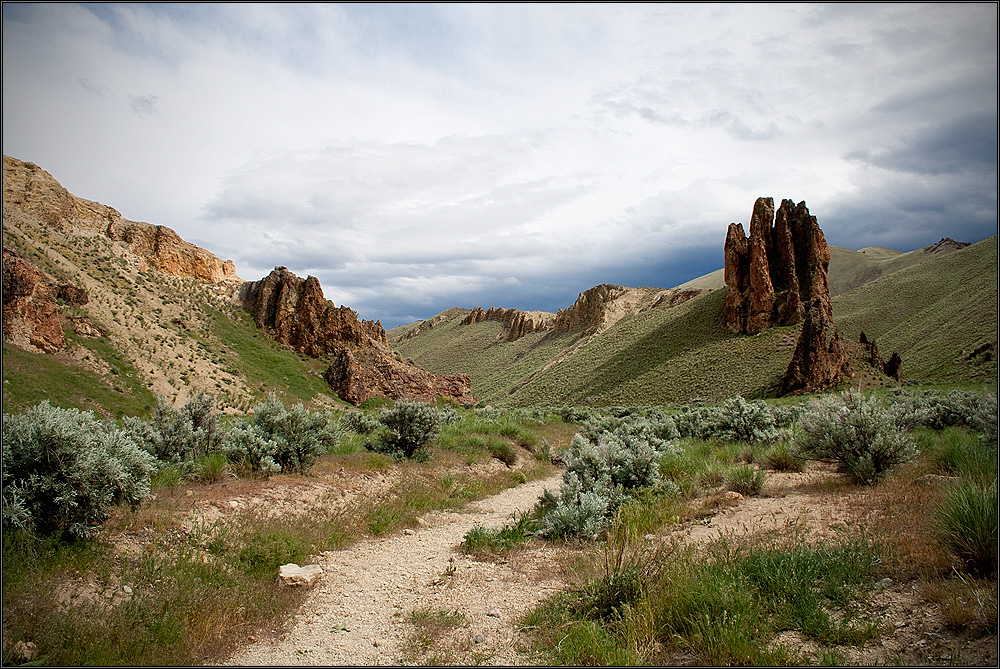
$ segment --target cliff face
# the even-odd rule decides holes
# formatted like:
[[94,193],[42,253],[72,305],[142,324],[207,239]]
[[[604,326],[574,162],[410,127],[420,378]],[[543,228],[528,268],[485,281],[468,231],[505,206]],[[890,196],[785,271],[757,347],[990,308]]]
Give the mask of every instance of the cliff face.
[[546,331],[552,336],[580,329],[585,336],[598,334],[610,328],[624,317],[662,306],[673,306],[699,294],[700,290],[688,290],[626,287],[610,284],[601,284],[581,293],[573,305],[554,314],[537,311],[526,312],[514,309],[491,308],[487,310],[477,307],[461,322],[466,325],[487,321],[501,322],[508,327],[506,341],[514,341],[531,332]]
[[461,323],[469,326],[478,322],[491,321],[503,323],[508,329],[506,341],[514,341],[532,332],[549,330],[553,327],[555,320],[555,314],[537,311],[526,312],[515,309],[507,309],[492,307],[485,311],[482,307],[475,307]]
[[606,330],[625,317],[661,306],[674,306],[699,294],[698,290],[688,290],[624,287],[611,284],[601,284],[581,293],[575,303],[566,309],[558,311],[552,331],[555,335],[581,328],[585,334],[597,334]]
[[386,333],[379,322],[359,321],[353,310],[344,306],[338,307],[324,297],[318,279],[314,277],[300,278],[283,267],[277,267],[269,276],[259,281],[243,283],[238,293],[238,299],[252,315],[257,326],[269,332],[279,342],[305,354],[315,357],[332,356],[332,362],[324,376],[336,393],[349,402],[359,404],[376,397],[433,401],[440,395],[465,404],[475,404],[469,377],[465,375],[448,376],[434,375],[418,367],[406,363],[388,348]]
[[741,224],[730,223],[725,244],[725,279],[728,291],[721,321],[728,328],[737,333],[757,334],[774,325],[788,325],[803,322],[803,330],[782,384],[782,392],[814,392],[829,389],[850,373],[847,353],[834,326],[828,276],[830,251],[816,218],[810,214],[804,201],[797,205],[786,199],[775,213],[773,199],[761,197],[755,202],[750,221],[750,235],[746,236]]
[[374,346],[386,343],[386,335],[380,323],[362,323],[351,309],[345,306],[337,307],[324,297],[318,279],[311,276],[302,280],[284,267],[276,267],[269,276],[259,281],[242,283],[238,293],[239,302],[253,315],[257,327],[273,332],[276,341],[315,358],[325,356],[344,346]]
[[19,209],[43,222],[51,228],[67,234],[104,235],[116,243],[116,250],[122,255],[133,260],[143,272],[149,265],[169,275],[196,279],[204,283],[239,281],[232,261],[220,259],[210,252],[185,241],[171,228],[126,220],[114,208],[74,196],[61,186],[51,175],[32,163],[3,156],[3,206]]

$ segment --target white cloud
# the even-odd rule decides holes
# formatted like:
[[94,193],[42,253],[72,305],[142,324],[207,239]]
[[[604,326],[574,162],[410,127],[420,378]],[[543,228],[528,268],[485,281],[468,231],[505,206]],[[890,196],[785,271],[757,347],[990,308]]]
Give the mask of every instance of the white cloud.
[[980,147],[984,127],[996,128],[996,4],[899,5],[537,4],[404,5],[316,4],[3,5],[3,152],[40,164],[74,193],[118,207],[126,217],[169,225],[185,237],[235,261],[242,277],[255,280],[278,264],[319,276],[330,298],[391,321],[495,298],[507,305],[554,309],[566,305],[579,292],[608,279],[679,282],[713,269],[729,221],[745,219],[758,195],[806,200],[828,235],[857,247],[888,241],[912,248],[944,236],[985,235],[996,229],[996,155]]

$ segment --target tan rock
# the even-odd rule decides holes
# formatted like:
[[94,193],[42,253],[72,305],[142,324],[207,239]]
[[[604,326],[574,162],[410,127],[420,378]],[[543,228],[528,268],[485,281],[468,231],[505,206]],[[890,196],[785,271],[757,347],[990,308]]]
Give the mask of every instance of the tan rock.
[[323,574],[322,568],[317,564],[306,565],[301,567],[293,562],[279,567],[278,577],[283,585],[297,587],[311,587]]
[[223,261],[210,252],[185,241],[173,230],[167,227],[126,220],[115,208],[71,195],[48,173],[32,163],[21,161],[5,155],[3,159],[3,203],[5,210],[9,207],[19,210],[36,218],[50,227],[65,233],[84,235],[103,235],[118,243],[115,248],[121,255],[130,257],[144,272],[149,265],[170,275],[195,279],[204,283],[237,282],[235,266],[231,260]]

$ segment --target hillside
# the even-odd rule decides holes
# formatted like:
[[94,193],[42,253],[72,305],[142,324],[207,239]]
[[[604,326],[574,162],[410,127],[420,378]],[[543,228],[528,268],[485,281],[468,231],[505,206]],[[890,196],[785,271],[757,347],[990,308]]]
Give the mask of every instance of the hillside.
[[[158,394],[179,404],[201,390],[213,394],[223,410],[242,413],[275,391],[285,402],[304,402],[312,406],[345,407],[323,376],[331,360],[302,353],[268,339],[235,298],[243,283],[232,264],[182,240],[169,228],[127,220],[113,208],[73,196],[40,167],[4,156],[3,246],[37,270],[59,295],[51,314],[59,343],[45,354],[26,341],[3,343],[3,403],[7,412],[48,400],[56,405],[98,410],[105,415],[149,414]],[[737,393],[755,397],[770,394],[786,369],[800,326],[777,327],[755,337],[738,336],[719,326],[719,315],[725,295],[720,270],[672,289],[632,288],[603,284],[581,293],[577,302],[556,314],[456,308],[384,334],[400,356],[436,374],[471,376],[474,396],[482,402],[508,404],[648,404],[720,399]],[[897,349],[902,356],[904,379],[996,381],[996,239],[965,248],[949,240],[905,254],[878,247],[853,251],[831,247],[830,284],[843,292],[834,301],[834,319],[853,343],[863,329],[885,356]],[[885,381],[859,367],[867,384]]]
[[[435,325],[408,339],[393,331],[389,339],[401,354],[438,374],[463,370],[473,378],[473,390],[481,401],[504,404],[650,404],[719,400],[737,393],[756,398],[771,393],[787,367],[801,326],[778,327],[752,337],[732,334],[720,325],[719,318],[726,290],[712,290],[676,306],[656,308],[624,318],[599,336],[586,336],[577,331],[555,336],[535,332],[514,342],[503,342],[503,325],[496,323],[461,324],[462,311],[445,312],[434,319]],[[874,253],[875,264],[892,269],[892,261],[905,267],[833,299],[835,321],[849,342],[856,342],[863,328],[870,339],[875,337],[884,356],[895,350],[902,356],[904,380],[996,382],[997,250],[995,237],[945,254],[919,251],[908,254]],[[868,253],[837,251],[842,272],[835,280],[873,265],[857,257]],[[856,384],[887,383],[863,361],[863,351],[855,345]]]
[[[54,405],[94,409],[105,415],[148,414],[159,394],[179,404],[202,389],[216,396],[220,407],[243,412],[273,391],[286,400],[321,405],[341,405],[322,378],[323,362],[296,353],[267,339],[254,325],[251,315],[233,303],[234,290],[242,283],[231,263],[183,241],[169,228],[130,221],[110,207],[72,196],[39,167],[4,155],[3,243],[54,281],[76,286],[84,297],[75,303],[59,298],[56,310],[66,347],[51,354],[34,351],[3,341],[3,405],[7,413],[48,399]],[[5,301],[8,278],[5,270]]]
[[[956,251],[969,245],[946,238],[933,245],[905,253],[882,247],[865,247],[857,251],[830,245],[829,286],[831,296],[841,295],[886,275]],[[676,289],[695,290],[719,289],[725,287],[724,270],[719,269],[679,285]]]

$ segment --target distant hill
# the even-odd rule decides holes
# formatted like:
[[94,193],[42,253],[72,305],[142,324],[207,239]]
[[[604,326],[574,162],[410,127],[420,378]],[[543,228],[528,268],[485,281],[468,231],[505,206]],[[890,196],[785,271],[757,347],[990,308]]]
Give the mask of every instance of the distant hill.
[[[213,394],[226,411],[245,411],[274,391],[287,402],[303,402],[316,407],[346,407],[322,377],[331,361],[301,354],[268,338],[234,299],[241,282],[232,264],[182,240],[170,228],[126,220],[113,208],[75,197],[37,166],[4,156],[3,245],[18,262],[36,269],[41,292],[50,291],[49,334],[60,340],[41,352],[15,327],[8,338],[7,299],[27,299],[29,273],[4,275],[3,408],[10,413],[45,400],[60,406],[93,409],[104,415],[149,414],[158,394],[179,403],[201,390]],[[718,324],[725,292],[721,270],[674,288],[631,288],[603,284],[581,292],[579,300],[554,314],[504,310],[467,325],[472,309],[455,307],[429,319],[390,330],[385,337],[398,354],[437,374],[468,374],[480,402],[508,404],[652,404],[718,400],[739,393],[751,398],[769,394],[786,370],[800,326],[777,327],[754,337],[735,335]],[[997,297],[997,243],[995,237],[965,248],[949,240],[905,254],[878,247],[853,251],[831,247],[830,275],[836,324],[853,343],[863,329],[886,356],[895,349],[902,355],[904,379],[996,383]],[[891,382],[865,369],[858,350],[856,384],[879,385]],[[519,338],[509,340],[513,326],[521,327]]]
[[[473,391],[481,401],[508,404],[656,404],[722,399],[736,393],[759,398],[771,393],[786,370],[801,326],[777,327],[753,337],[732,334],[718,323],[726,290],[712,289],[710,281],[694,281],[677,288],[705,287],[706,292],[678,305],[655,308],[625,317],[600,335],[586,336],[580,330],[562,334],[531,333],[514,342],[504,342],[504,325],[493,322],[462,325],[463,312],[451,310],[433,318],[435,325],[409,338],[402,337],[403,327],[390,332],[390,341],[400,353],[435,373],[467,372],[473,379]],[[860,288],[834,297],[834,318],[850,342],[856,341],[863,327],[885,355],[896,349],[902,356],[904,380],[996,382],[997,296],[997,249],[995,237],[968,247],[899,253],[837,250],[831,264],[831,280],[846,285],[853,276],[883,274]],[[892,384],[863,363],[861,347],[855,347],[856,384]]]

